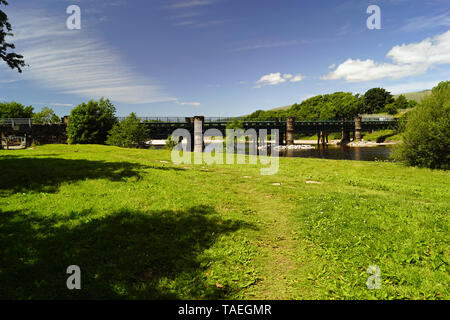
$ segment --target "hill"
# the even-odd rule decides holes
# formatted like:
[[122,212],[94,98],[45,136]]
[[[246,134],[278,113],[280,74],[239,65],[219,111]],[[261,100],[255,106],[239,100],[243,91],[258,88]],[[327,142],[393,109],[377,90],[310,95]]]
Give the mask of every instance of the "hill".
[[[431,93],[431,90],[423,90],[423,91],[404,93],[402,95],[403,95],[409,100],[413,100],[417,102],[419,102],[424,98]],[[269,111],[274,111],[287,110],[293,105],[287,105],[289,106],[278,107],[266,110]],[[395,99],[402,94],[394,95]]]
[[[403,95],[409,100],[413,100],[417,102],[422,102],[420,101],[431,93],[431,90],[422,90],[424,91],[414,92],[404,93]],[[400,95],[396,95],[394,97],[396,98]]]

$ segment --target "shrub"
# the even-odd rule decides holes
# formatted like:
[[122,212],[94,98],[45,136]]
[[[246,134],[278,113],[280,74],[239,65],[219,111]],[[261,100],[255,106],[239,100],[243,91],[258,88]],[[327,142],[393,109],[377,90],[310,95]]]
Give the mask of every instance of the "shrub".
[[442,82],[432,90],[432,94],[424,99],[416,108],[408,113],[404,131],[402,135],[403,143],[394,149],[394,158],[409,165],[437,169],[442,169],[449,170],[450,164],[450,81],[446,82]]
[[166,139],[165,146],[167,149],[172,150],[179,142],[174,139],[170,134],[169,137]]
[[117,122],[117,120],[114,114],[116,110],[111,102],[102,98],[99,102],[91,100],[87,104],[83,103],[72,110],[69,118],[69,122],[67,127],[68,139],[70,144],[104,144],[107,138],[108,133]]
[[146,140],[148,140],[148,130],[140,122],[135,113],[132,113],[123,121],[115,124],[109,133],[106,143],[109,145],[111,145],[128,148],[139,148],[143,147]]

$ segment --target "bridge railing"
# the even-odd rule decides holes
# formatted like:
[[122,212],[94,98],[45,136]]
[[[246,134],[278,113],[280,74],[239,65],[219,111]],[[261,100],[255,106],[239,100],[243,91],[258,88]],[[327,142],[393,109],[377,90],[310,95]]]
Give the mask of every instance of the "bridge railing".
[[27,118],[0,118],[0,125],[5,126],[12,126],[14,127],[16,125],[27,125],[31,126],[33,124],[34,120],[35,119]]
[[[154,123],[184,123],[188,122],[187,119],[191,117],[138,117],[138,118],[141,122]],[[206,122],[231,122],[235,120],[245,120],[244,117],[205,117],[204,120]],[[118,121],[123,121],[127,118],[125,117],[117,117]]]
[[[267,123],[278,122],[278,120],[256,119],[250,119],[243,117],[205,117],[204,120],[206,123],[217,122],[231,122],[236,120],[246,122],[252,122]],[[189,117],[137,117],[141,122],[154,123],[184,123],[188,122]],[[391,118],[363,118],[361,122],[395,122],[398,120]],[[331,120],[309,121],[303,121],[297,120],[294,122],[303,123],[312,123],[310,124],[319,123],[342,123],[342,120]],[[120,121],[124,121],[127,117],[118,117],[117,119]],[[343,122],[353,122],[354,120],[349,120]],[[280,120],[279,122],[285,122],[287,120]]]

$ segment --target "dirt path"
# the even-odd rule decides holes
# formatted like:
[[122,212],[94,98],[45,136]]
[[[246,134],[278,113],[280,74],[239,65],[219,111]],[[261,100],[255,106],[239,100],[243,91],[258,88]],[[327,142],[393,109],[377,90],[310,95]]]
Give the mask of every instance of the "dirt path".
[[258,217],[264,221],[258,233],[256,245],[262,249],[263,255],[258,261],[261,266],[263,276],[263,280],[259,282],[252,289],[256,299],[272,299],[277,300],[300,299],[307,299],[315,297],[314,290],[308,282],[308,275],[312,268],[312,259],[309,259],[308,250],[308,244],[302,238],[298,236],[296,225],[289,216],[292,209],[292,205],[276,196],[270,194],[266,194],[262,197],[255,197],[255,205],[258,209]]

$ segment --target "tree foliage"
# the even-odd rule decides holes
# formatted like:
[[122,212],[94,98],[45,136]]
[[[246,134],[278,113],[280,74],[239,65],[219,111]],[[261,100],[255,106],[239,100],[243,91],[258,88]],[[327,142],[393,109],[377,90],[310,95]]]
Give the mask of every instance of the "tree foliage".
[[37,124],[46,124],[57,123],[61,122],[61,120],[55,113],[52,109],[47,107],[43,107],[40,112],[36,113],[33,115],[34,123]]
[[74,144],[104,144],[107,138],[109,132],[117,122],[115,115],[116,110],[113,104],[107,99],[101,98],[98,102],[93,100],[82,104],[72,109],[69,119],[69,123],[67,129],[69,143]]
[[[13,43],[7,42],[6,37],[11,37],[13,36],[11,24],[9,22],[6,13],[0,10],[0,58],[7,63],[10,68],[17,69],[21,74],[22,69],[25,65],[22,55],[17,54],[13,52],[7,52],[11,49],[14,50],[15,46]],[[7,0],[0,0],[0,5],[8,5]]]
[[3,102],[5,103],[0,103],[0,118],[32,118],[33,116],[33,108],[32,106],[28,106],[26,107],[19,103],[15,102]]
[[324,95],[319,95],[305,100],[299,104],[294,104],[289,110],[277,110],[267,111],[259,110],[246,117],[247,120],[252,120],[256,119],[261,120],[274,120],[278,119],[283,120],[290,116],[299,121],[310,121],[333,120],[351,119],[362,112],[362,100],[360,96],[344,92],[336,92],[336,93]]
[[364,96],[364,112],[371,114],[379,113],[384,111],[386,105],[394,102],[394,99],[391,93],[386,90],[382,88],[374,88],[367,91]]
[[111,145],[128,148],[138,148],[143,147],[145,141],[148,140],[148,129],[145,128],[137,117],[135,113],[132,113],[123,121],[115,124],[109,133],[106,143],[109,145]]
[[442,82],[432,90],[432,94],[424,99],[417,107],[408,113],[403,136],[403,143],[396,148],[393,157],[409,165],[437,169],[444,169],[448,170],[450,167],[450,81],[446,82]]

